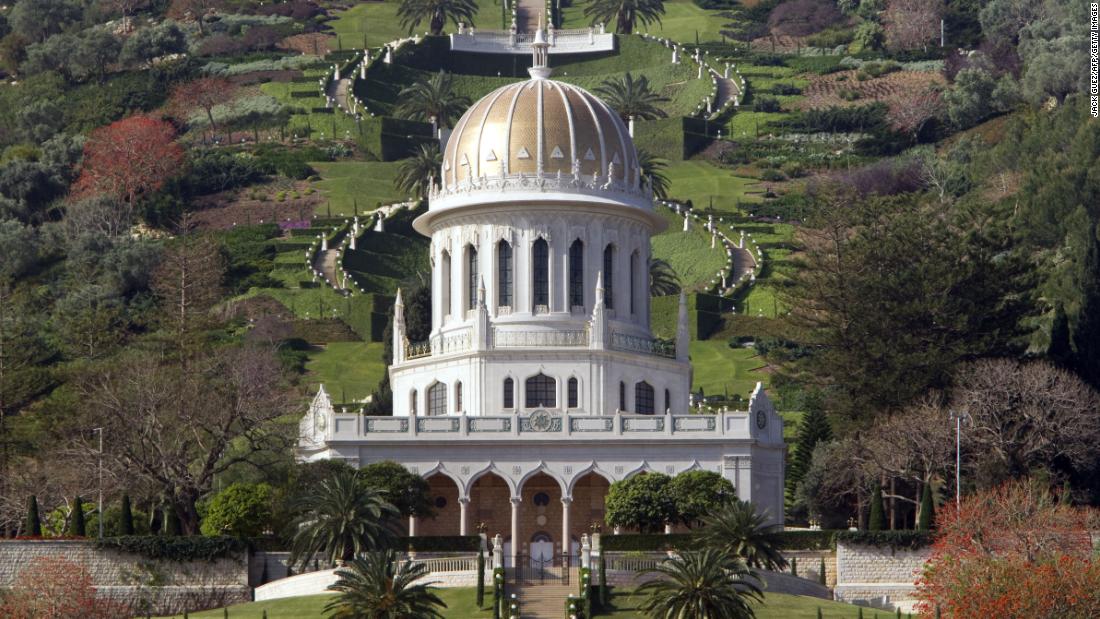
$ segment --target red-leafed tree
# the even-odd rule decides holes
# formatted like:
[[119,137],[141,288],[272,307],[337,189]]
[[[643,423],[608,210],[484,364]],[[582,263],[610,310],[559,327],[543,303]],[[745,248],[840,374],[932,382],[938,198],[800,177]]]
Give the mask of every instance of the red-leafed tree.
[[205,112],[212,131],[216,131],[216,125],[212,112],[217,105],[230,102],[236,95],[238,89],[237,85],[227,79],[215,77],[204,77],[177,86],[172,93],[170,107],[180,114],[201,110]]
[[138,197],[157,190],[171,177],[179,171],[185,160],[184,150],[175,140],[175,131],[169,123],[144,116],[133,116],[93,131],[85,145],[82,171],[74,186],[73,193],[80,197],[96,195],[107,195],[124,199],[131,208]]
[[1093,556],[1090,530],[1095,528],[1095,511],[1085,508],[1073,507],[1043,486],[1028,480],[1020,480],[968,497],[958,511],[948,508],[937,514],[937,534],[932,556],[917,584],[922,616],[941,616],[945,618],[998,617],[1027,617],[1031,619],[1094,618],[1100,605],[1100,565]]
[[12,587],[0,601],[0,616],[10,619],[110,619],[132,614],[125,606],[97,595],[90,572],[86,566],[58,556],[45,556],[32,561],[18,573]]

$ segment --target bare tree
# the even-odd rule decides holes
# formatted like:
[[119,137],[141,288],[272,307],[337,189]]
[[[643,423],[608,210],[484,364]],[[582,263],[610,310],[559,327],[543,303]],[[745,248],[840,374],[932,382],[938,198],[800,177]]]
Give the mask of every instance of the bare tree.
[[187,235],[176,244],[165,251],[161,261],[153,276],[152,288],[160,300],[162,323],[173,335],[177,352],[185,357],[196,347],[205,329],[211,326],[213,319],[212,310],[221,297],[221,287],[225,266],[216,241],[204,235]]
[[974,423],[965,433],[968,450],[981,456],[973,461],[984,484],[995,484],[1007,477],[1020,477],[1037,468],[1048,468],[1059,462],[1067,463],[1079,470],[1088,470],[1095,463],[1095,448],[1100,440],[1100,395],[1074,374],[1044,361],[1022,362],[1008,359],[977,360],[961,366],[956,374],[951,403],[952,409],[968,412]]
[[939,30],[940,20],[943,13],[943,0],[889,0],[884,18],[886,29],[887,45],[895,49],[914,49],[918,47],[926,47],[929,42],[934,40]]
[[[195,503],[211,490],[214,478],[236,464],[252,462],[260,453],[288,449],[292,432],[277,420],[290,411],[292,400],[282,382],[281,367],[273,351],[267,347],[247,346],[204,350],[190,356],[186,365],[180,360],[150,358],[149,354],[121,359],[82,377],[75,385],[87,408],[87,423],[105,428],[105,460],[115,471],[157,488],[175,509],[184,533],[197,534],[199,521]],[[85,445],[85,452],[95,451],[96,445],[89,440]]]
[[928,122],[937,117],[942,115],[944,111],[944,103],[940,92],[934,89],[928,89],[913,95],[902,105],[893,107],[889,114],[890,123],[896,130],[906,133],[915,141]]

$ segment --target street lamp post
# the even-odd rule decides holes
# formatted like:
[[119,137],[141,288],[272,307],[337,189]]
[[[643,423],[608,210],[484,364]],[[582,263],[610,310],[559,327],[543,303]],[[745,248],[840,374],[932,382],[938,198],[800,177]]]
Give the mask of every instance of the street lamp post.
[[955,499],[957,514],[961,508],[961,428],[963,421],[971,422],[973,418],[965,411],[961,412],[951,411],[949,416],[955,421],[956,429],[956,470],[955,475],[956,495]]
[[98,538],[102,540],[104,531],[103,491],[103,469],[102,465],[103,453],[103,427],[97,427],[92,430],[98,434],[98,461],[97,466],[98,488],[98,506],[97,510],[98,530]]

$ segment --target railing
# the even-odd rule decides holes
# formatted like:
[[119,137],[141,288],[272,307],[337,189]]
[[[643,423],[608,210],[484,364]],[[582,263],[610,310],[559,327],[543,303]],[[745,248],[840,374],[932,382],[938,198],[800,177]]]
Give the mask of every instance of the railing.
[[493,345],[497,348],[522,347],[582,347],[588,345],[589,338],[587,330],[549,331],[516,331],[493,329]]
[[416,563],[423,564],[429,573],[441,572],[476,571],[477,567],[477,556],[471,556],[469,557],[443,557],[420,559],[406,560],[399,562],[402,567],[410,563]]
[[618,556],[612,556],[610,555],[605,558],[605,565],[607,570],[630,571],[635,572],[653,569],[657,567],[663,559],[652,557]]
[[471,333],[469,328],[461,331],[443,336],[437,335],[424,342],[412,343],[408,345],[406,357],[410,360],[429,356],[451,354],[465,351],[471,349]]
[[676,358],[675,343],[663,340],[641,337],[622,333],[613,332],[611,339],[611,348],[619,351],[640,353],[672,358]]

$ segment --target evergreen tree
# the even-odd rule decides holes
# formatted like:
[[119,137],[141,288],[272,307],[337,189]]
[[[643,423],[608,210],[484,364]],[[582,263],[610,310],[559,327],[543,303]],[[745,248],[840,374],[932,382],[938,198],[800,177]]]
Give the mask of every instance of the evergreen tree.
[[130,498],[128,494],[124,494],[122,498],[120,522],[120,535],[134,535],[134,527],[131,502]]
[[796,577],[798,576],[797,563],[797,558],[792,558],[790,563],[791,567],[791,575]]
[[1058,302],[1055,307],[1050,329],[1050,340],[1047,351],[1047,357],[1061,367],[1072,367],[1073,357],[1073,351],[1070,341],[1071,337],[1069,323],[1062,303]]
[[820,560],[818,580],[820,585],[827,586],[827,582],[826,569],[825,559],[822,557]]
[[816,615],[817,619],[823,619],[823,615],[822,612],[821,607],[817,607],[817,613]]
[[830,441],[833,437],[830,423],[818,397],[814,396],[807,399],[807,411],[800,422],[794,452],[787,470],[787,498],[789,503],[793,499],[797,486],[803,479],[810,466],[814,449],[818,444]]
[[870,514],[868,520],[868,530],[877,531],[885,529],[885,513],[881,485],[876,481],[873,488],[870,510]]
[[484,552],[484,548],[479,545],[479,550],[477,564],[477,580],[476,603],[478,608],[482,608],[484,599],[484,571],[485,565]]
[[78,496],[73,499],[71,514],[70,525],[70,535],[78,537],[86,537],[86,526],[82,498]]
[[606,610],[608,607],[608,590],[606,578],[606,565],[605,556],[602,548],[600,552],[599,575],[599,602],[601,610]]
[[1073,335],[1073,344],[1076,360],[1075,369],[1080,376],[1094,387],[1100,388],[1100,239],[1096,238],[1100,230],[1100,226],[1093,225],[1090,237],[1090,243],[1085,257],[1081,282],[1081,305]]
[[164,521],[163,534],[170,536],[181,536],[181,524],[174,505],[168,504],[164,510]]
[[920,513],[917,525],[918,530],[925,531],[929,531],[934,521],[934,506],[931,487],[931,484],[925,484],[922,494],[920,506]]
[[42,536],[41,523],[36,495],[31,495],[28,500],[26,527],[26,535],[36,537]]

